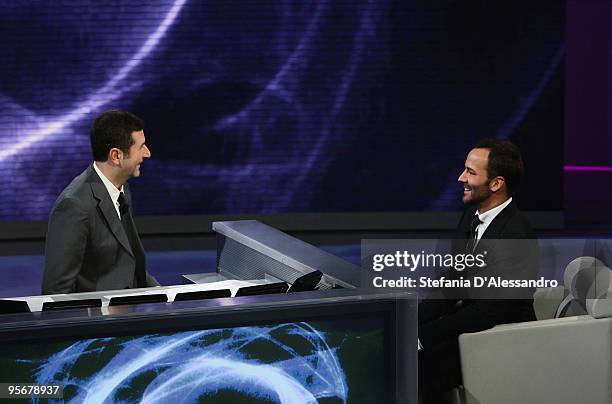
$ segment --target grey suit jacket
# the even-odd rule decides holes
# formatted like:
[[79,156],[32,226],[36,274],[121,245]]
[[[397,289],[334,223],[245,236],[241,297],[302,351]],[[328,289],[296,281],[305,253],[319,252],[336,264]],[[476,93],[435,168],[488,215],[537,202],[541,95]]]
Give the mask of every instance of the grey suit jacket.
[[[49,219],[45,250],[45,266],[42,287],[42,294],[72,293],[137,287],[135,276],[136,259],[109,194],[102,181],[91,165],[67,186],[56,200]],[[156,286],[160,284],[146,271],[146,286]],[[131,196],[127,182],[124,186],[124,192],[131,206]],[[137,236],[136,247],[144,258],[144,250]]]

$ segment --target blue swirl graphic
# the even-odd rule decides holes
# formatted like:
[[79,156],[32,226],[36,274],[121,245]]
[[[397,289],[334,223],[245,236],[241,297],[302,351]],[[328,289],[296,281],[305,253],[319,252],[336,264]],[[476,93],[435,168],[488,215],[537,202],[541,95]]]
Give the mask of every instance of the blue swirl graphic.
[[[70,403],[114,403],[139,401],[145,403],[175,403],[179,397],[182,403],[196,403],[201,397],[214,398],[220,391],[232,391],[253,399],[262,399],[280,403],[314,403],[323,398],[334,398],[346,403],[348,392],[346,378],[334,348],[330,347],[324,334],[309,324],[302,322],[263,327],[245,327],[183,332],[169,335],[150,335],[133,338],[97,338],[77,342],[51,356],[36,369],[35,382],[41,384],[60,384],[66,389],[76,391],[74,397],[66,397]],[[84,368],[90,369],[88,376],[82,376]]]

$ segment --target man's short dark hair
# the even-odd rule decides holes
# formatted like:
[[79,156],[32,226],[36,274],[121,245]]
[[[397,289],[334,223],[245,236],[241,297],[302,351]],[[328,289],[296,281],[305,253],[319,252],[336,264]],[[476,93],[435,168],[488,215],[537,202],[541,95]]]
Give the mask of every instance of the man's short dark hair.
[[473,148],[482,148],[489,149],[488,163],[487,168],[487,176],[489,179],[499,176],[504,177],[509,195],[514,195],[520,183],[524,170],[523,162],[519,148],[509,140],[501,139],[483,139],[476,144]]
[[131,135],[133,131],[141,131],[144,127],[144,121],[128,111],[112,110],[103,113],[94,120],[90,133],[90,137],[93,156],[95,161],[107,161],[110,148],[118,148],[129,156],[129,150],[134,141]]

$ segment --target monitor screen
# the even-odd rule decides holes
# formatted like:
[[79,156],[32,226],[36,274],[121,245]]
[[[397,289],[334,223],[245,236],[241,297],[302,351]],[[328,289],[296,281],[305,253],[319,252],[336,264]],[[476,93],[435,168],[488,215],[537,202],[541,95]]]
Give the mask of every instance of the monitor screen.
[[182,402],[197,402],[204,399],[222,403],[250,402],[254,403],[287,402],[295,403],[334,402],[368,403],[379,402],[385,393],[384,323],[382,319],[362,318],[345,320],[299,322],[112,337],[89,338],[4,346],[0,348],[0,381],[5,382],[34,383],[44,385],[52,384],[62,386],[64,400],[79,402],[134,402],[141,399],[147,402],[164,402],[173,398]]
[[139,398],[146,401],[217,402],[365,403],[394,401],[398,397],[405,403],[416,396],[416,319],[414,300],[369,298],[368,292],[330,291],[257,296],[241,298],[111,307],[106,315],[99,309],[83,309],[9,315],[0,326],[0,383],[26,383],[61,386],[65,402],[132,402]]

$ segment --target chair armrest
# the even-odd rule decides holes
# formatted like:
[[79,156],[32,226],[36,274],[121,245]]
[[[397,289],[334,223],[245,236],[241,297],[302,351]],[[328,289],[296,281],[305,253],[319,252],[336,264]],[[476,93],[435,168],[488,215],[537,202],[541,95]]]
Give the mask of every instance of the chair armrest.
[[596,319],[590,316],[577,316],[565,318],[503,325],[482,332],[462,334],[459,338],[462,371],[467,403],[542,403],[546,402],[565,403],[590,402],[595,403],[612,403],[612,318]]

